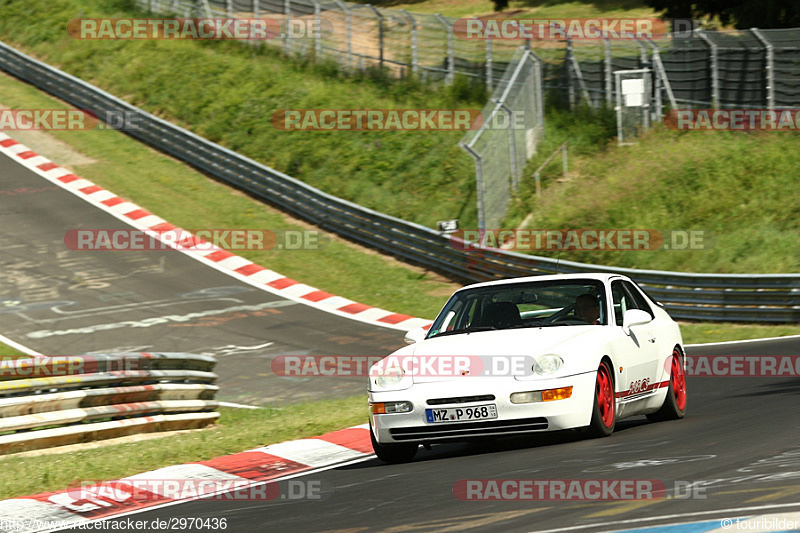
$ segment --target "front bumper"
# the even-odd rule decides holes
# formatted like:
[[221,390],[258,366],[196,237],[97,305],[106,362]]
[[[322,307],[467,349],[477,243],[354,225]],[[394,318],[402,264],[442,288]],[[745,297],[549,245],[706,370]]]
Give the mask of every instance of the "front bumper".
[[[526,381],[478,377],[439,382],[417,383],[405,390],[386,392],[369,392],[370,403],[380,402],[407,401],[413,403],[413,410],[407,413],[371,414],[372,427],[377,441],[382,444],[406,442],[439,442],[497,436],[523,434],[583,427],[590,425],[595,392],[596,373],[588,373],[553,379],[539,379]],[[433,408],[460,408],[491,404],[496,404],[498,417],[490,420],[464,422],[430,423],[426,421],[425,410]],[[519,404],[510,403],[511,393],[553,389],[572,386],[572,395],[569,399]],[[429,403],[429,400],[448,398],[448,403]],[[485,398],[492,395],[496,398],[492,401]],[[483,397],[475,401],[470,401],[475,397]]]

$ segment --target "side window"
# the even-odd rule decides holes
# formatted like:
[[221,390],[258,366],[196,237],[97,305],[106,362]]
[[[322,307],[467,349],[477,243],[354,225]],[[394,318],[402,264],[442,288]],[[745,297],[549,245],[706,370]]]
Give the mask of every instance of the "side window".
[[621,281],[614,281],[611,286],[613,306],[616,324],[617,326],[622,326],[624,313],[629,307],[629,299],[624,289]]
[[646,300],[635,286],[628,282],[622,282],[629,296],[630,303],[629,308],[633,308],[640,309],[648,313],[654,319],[654,314]]

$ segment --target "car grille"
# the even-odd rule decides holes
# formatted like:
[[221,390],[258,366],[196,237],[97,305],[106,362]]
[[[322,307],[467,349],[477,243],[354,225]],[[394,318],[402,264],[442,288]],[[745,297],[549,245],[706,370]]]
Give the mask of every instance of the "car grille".
[[522,433],[546,430],[548,426],[547,418],[542,417],[510,420],[500,420],[446,424],[439,424],[413,427],[389,429],[393,439],[398,441],[456,440],[472,437]]
[[465,403],[485,401],[491,401],[495,400],[495,396],[490,394],[488,395],[484,395],[468,396],[445,398],[431,399],[427,400],[427,404],[431,405],[456,404]]

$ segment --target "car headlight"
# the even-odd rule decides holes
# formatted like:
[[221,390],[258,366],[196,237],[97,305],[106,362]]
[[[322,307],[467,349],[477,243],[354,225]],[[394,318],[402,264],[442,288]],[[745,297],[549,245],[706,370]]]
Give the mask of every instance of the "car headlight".
[[413,404],[408,401],[396,401],[394,402],[382,402],[370,403],[370,411],[374,414],[408,413],[413,411]]
[[390,388],[395,386],[400,383],[404,376],[404,370],[400,367],[393,367],[383,370],[382,373],[375,379],[375,383],[378,387],[385,388]]
[[544,376],[556,373],[557,371],[561,369],[564,363],[563,359],[559,356],[554,354],[547,354],[535,358],[534,362],[531,369],[536,374]]

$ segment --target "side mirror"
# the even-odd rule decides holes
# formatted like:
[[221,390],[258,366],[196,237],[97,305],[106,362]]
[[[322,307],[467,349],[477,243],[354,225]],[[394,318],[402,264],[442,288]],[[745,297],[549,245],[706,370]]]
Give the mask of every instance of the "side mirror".
[[423,340],[427,334],[427,330],[423,327],[419,327],[411,330],[406,333],[404,340],[407,344],[413,344],[419,342]]
[[650,322],[653,318],[646,312],[639,309],[629,309],[624,313],[623,320],[623,326],[622,324],[623,331],[626,335],[630,335],[630,327],[646,324]]

